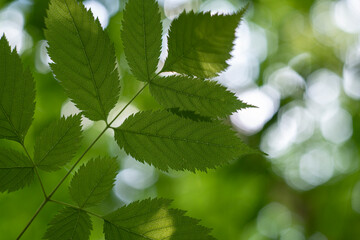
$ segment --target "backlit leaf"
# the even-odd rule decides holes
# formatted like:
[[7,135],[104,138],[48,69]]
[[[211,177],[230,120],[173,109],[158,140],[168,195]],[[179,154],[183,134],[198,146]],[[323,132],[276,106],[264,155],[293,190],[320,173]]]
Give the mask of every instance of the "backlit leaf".
[[45,234],[44,239],[55,240],[85,240],[89,239],[91,230],[92,230],[92,225],[90,217],[87,213],[79,209],[76,209],[68,207],[61,210],[51,221],[47,230]]
[[119,80],[115,65],[115,53],[114,48],[107,35],[102,28],[98,19],[94,20],[92,13],[84,7],[82,3],[78,3],[74,0],[52,0],[47,14],[45,35],[48,41],[49,45],[48,51],[51,58],[55,63],[51,67],[56,77],[61,83],[68,95],[88,119],[95,120],[107,120],[109,112],[117,102],[119,94]]
[[203,13],[185,12],[181,13],[179,17],[172,22],[169,33],[168,42],[168,56],[162,71],[173,71],[184,74],[204,78],[209,78],[217,76],[219,72],[223,71],[229,65],[225,62],[231,57],[230,52],[233,46],[233,42],[235,38],[235,30],[245,11],[244,10],[231,15],[211,15],[210,12]]
[[192,110],[202,115],[214,117],[225,117],[238,110],[243,108],[252,107],[244,103],[237,99],[235,95],[222,86],[213,81],[205,81],[201,79],[191,78],[183,76],[171,76],[164,78],[157,78],[150,82],[150,90],[155,99],[164,106],[170,108],[178,107],[182,110]]
[[162,26],[160,20],[159,8],[157,2],[153,0],[130,0],[127,4],[124,13],[122,37],[125,55],[132,72],[139,81],[150,81],[156,70],[159,59],[161,46]]
[[65,119],[64,117],[59,120],[55,121],[36,137],[35,146],[34,163],[41,169],[48,171],[52,171],[60,169],[64,165],[69,162],[73,158],[80,146],[81,138],[81,125],[80,127],[81,120],[81,115],[74,115],[76,116],[71,116]]
[[20,142],[23,142],[25,136],[32,122],[35,108],[35,85],[30,71],[23,68],[21,60],[15,49],[11,51],[11,49],[5,35],[3,35],[0,40],[0,139],[3,138]]
[[206,240],[215,239],[209,235],[210,229],[198,225],[199,221],[190,217],[184,216],[185,212],[180,210],[169,208],[171,201],[164,199],[148,199],[146,200],[132,203],[115,211],[104,217],[105,221],[104,227],[105,239],[108,240],[119,239],[146,240],[159,240],[165,239],[180,240],[187,240],[191,239],[202,240]]
[[90,161],[85,165],[81,166],[73,178],[70,185],[70,193],[73,200],[77,203],[79,207],[83,208],[92,206],[98,204],[108,196],[114,184],[114,180],[119,168],[119,166],[115,159],[111,158],[98,158]]
[[0,192],[4,192],[6,191],[10,192],[18,190],[28,185],[33,181],[34,175],[34,167],[32,163],[27,156],[17,151],[0,148]]
[[166,171],[170,168],[177,170],[182,170],[186,169],[192,171],[199,170],[206,171],[207,168],[214,168],[240,156],[244,154],[255,152],[242,142],[228,126],[224,125],[217,121],[213,122],[197,122],[174,115],[165,110],[152,112],[148,111],[140,112],[129,117],[119,128],[115,129],[115,138],[120,147],[124,148],[125,151],[139,161],[149,163],[162,170]]

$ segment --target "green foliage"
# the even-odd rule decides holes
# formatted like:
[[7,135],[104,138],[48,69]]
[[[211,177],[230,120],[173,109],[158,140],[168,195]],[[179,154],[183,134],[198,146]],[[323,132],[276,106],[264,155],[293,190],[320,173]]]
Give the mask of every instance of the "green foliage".
[[154,75],[156,70],[160,54],[161,42],[162,26],[160,20],[159,8],[157,2],[153,0],[140,0],[136,1],[129,1],[124,12],[122,36],[126,58],[131,69],[136,78],[141,81],[150,81]]
[[202,78],[209,78],[217,76],[218,73],[224,70],[229,65],[225,62],[231,57],[230,52],[232,48],[235,37],[235,30],[246,9],[232,15],[215,15],[211,16],[210,12],[202,13],[184,12],[176,19],[172,23],[169,34],[168,41],[168,46],[169,52],[164,66],[163,71],[173,71],[192,76],[196,76]]
[[4,192],[6,191],[10,192],[18,190],[30,184],[34,177],[34,167],[31,161],[23,154],[14,150],[9,150],[2,147],[0,149],[0,192]]
[[109,158],[98,158],[88,162],[87,164],[82,166],[74,176],[71,182],[70,187],[70,193],[73,199],[78,205],[79,207],[84,208],[92,206],[97,204],[107,197],[113,186],[114,182],[119,166],[115,159]]
[[81,123],[80,115],[77,115],[66,118],[62,118],[54,122],[49,126],[41,133],[37,137],[35,143],[35,147],[34,162],[40,169],[48,171],[52,171],[60,169],[60,168],[71,160],[78,149],[79,149],[81,140],[81,130],[80,121]]
[[155,99],[165,107],[172,108],[179,108],[182,110],[192,110],[202,115],[214,117],[226,117],[237,110],[251,106],[244,103],[237,99],[237,98],[233,93],[226,90],[226,88],[212,81],[204,81],[200,79],[183,76],[171,76],[164,78],[155,78],[150,84],[150,90]]
[[186,169],[192,171],[199,170],[206,171],[207,168],[214,168],[244,154],[251,153],[252,150],[243,143],[228,126],[215,122],[197,122],[174,115],[164,110],[160,111],[146,111],[138,113],[129,117],[120,127],[115,130],[115,138],[120,146],[124,148],[127,153],[133,156],[137,160],[151,164],[160,169],[166,171],[170,168],[177,170],[182,170]]
[[95,121],[100,120],[107,120],[109,112],[117,102],[119,94],[119,83],[117,71],[115,65],[116,62],[114,48],[107,35],[103,30],[98,20],[95,20],[91,12],[86,10],[84,6],[73,0],[53,0],[50,4],[48,12],[48,18],[45,20],[47,28],[45,34],[49,44],[48,52],[50,56],[55,63],[51,65],[52,69],[58,80],[60,80],[67,94],[87,118]]
[[[114,130],[118,145],[140,162],[145,162],[165,171],[172,169],[178,170],[203,171],[217,167],[246,154],[257,152],[241,141],[230,127],[219,120],[240,109],[252,106],[242,102],[226,88],[204,78],[214,77],[228,66],[226,61],[230,56],[236,29],[244,11],[229,15],[218,15],[212,16],[208,13],[182,13],[171,25],[169,37],[169,54],[163,69],[156,73],[160,52],[162,28],[158,4],[153,0],[130,0],[124,11],[122,37],[126,57],[132,72],[138,80],[146,82],[144,86],[111,121],[107,120],[110,111],[117,102],[120,90],[114,48],[108,36],[84,5],[74,0],[51,0],[47,14],[45,36],[49,43],[49,54],[54,62],[51,67],[56,78],[60,81],[66,93],[83,113],[54,121],[36,137],[33,159],[27,150],[24,138],[32,120],[34,109],[34,85],[30,73],[22,69],[19,56],[11,50],[4,36],[0,41],[0,72],[2,76],[0,94],[0,137],[18,141],[27,155],[11,150],[0,149],[0,191],[15,191],[29,184],[36,174],[44,195],[44,201],[21,233],[19,239],[45,205],[50,201],[67,206],[51,220],[44,239],[89,239],[92,226],[89,214],[105,220],[104,231],[106,239],[214,239],[209,235],[210,229],[198,225],[199,221],[184,215],[183,211],[169,208],[170,201],[162,199],[145,200],[123,207],[104,217],[87,209],[98,204],[108,196],[113,187],[119,167],[117,159],[108,157],[92,159],[80,167],[71,180],[69,188],[71,198],[76,202],[76,206],[53,199],[55,193],[94,145],[146,86],[150,85],[150,93],[166,108],[155,111],[141,111],[127,118],[123,124]],[[82,115],[94,121],[101,120],[106,122],[105,128],[80,156],[50,193],[46,192],[38,170],[53,171],[60,169],[72,159],[80,148],[82,136],[81,121]],[[175,71],[186,76],[155,77],[166,71]]]
[[29,70],[23,68],[20,58],[15,49],[12,51],[5,36],[3,35],[0,40],[0,117],[0,139],[3,138],[17,141],[22,143],[27,132],[32,122],[35,105],[35,88],[32,76]]
[[92,224],[89,215],[85,212],[79,209],[78,209],[68,207],[63,209],[53,218],[49,224],[49,228],[45,234],[44,239],[55,240],[85,240],[89,239],[90,233],[92,229]]
[[111,213],[104,217],[105,221],[104,228],[105,238],[106,240],[119,239],[127,239],[140,240],[145,239],[158,240],[165,239],[180,240],[195,239],[202,240],[214,238],[209,235],[210,229],[198,225],[198,220],[186,216],[184,211],[169,208],[171,201],[164,199],[147,199],[147,200],[135,202],[129,205],[119,209]]

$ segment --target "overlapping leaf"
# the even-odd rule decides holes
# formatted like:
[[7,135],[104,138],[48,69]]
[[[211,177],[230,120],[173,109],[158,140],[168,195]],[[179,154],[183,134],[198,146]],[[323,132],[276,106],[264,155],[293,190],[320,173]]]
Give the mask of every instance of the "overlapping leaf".
[[55,240],[88,240],[92,229],[92,225],[90,217],[87,213],[79,209],[76,209],[68,207],[61,210],[51,221],[47,230],[45,234],[44,239]]
[[113,186],[115,177],[119,168],[119,166],[115,159],[109,158],[98,158],[90,161],[85,165],[81,166],[73,178],[70,185],[70,193],[74,201],[82,208],[89,207],[97,204],[107,197],[111,190]]
[[182,240],[194,239],[201,240],[206,240],[215,239],[209,235],[210,229],[198,225],[199,221],[190,217],[184,216],[184,211],[169,208],[171,201],[164,199],[148,199],[143,201],[133,203],[117,210],[104,217],[105,221],[104,228],[105,240],[121,239],[144,240],[144,239],[159,240],[163,239]]
[[191,78],[183,76],[172,76],[164,78],[157,78],[150,82],[150,91],[157,101],[166,107],[170,108],[174,108],[178,107],[182,110],[192,110],[202,115],[214,117],[224,117],[229,115],[239,109],[245,108],[250,106],[237,99],[235,95],[224,87],[212,81],[204,81],[201,79]]
[[30,159],[23,154],[17,151],[0,148],[0,192],[4,192],[6,191],[10,192],[18,190],[30,184],[34,177],[34,167]]
[[159,8],[157,2],[153,0],[130,0],[127,4],[124,13],[122,37],[125,55],[132,72],[139,81],[150,81],[156,70],[160,54],[161,45],[162,27],[160,20]]
[[15,49],[12,51],[4,34],[0,40],[0,138],[3,138],[20,142],[23,142],[25,136],[32,122],[35,105],[35,88],[32,76],[29,70],[23,68],[20,58]]
[[235,30],[245,10],[232,15],[215,15],[211,16],[210,12],[203,13],[185,12],[181,13],[179,17],[172,22],[168,39],[168,56],[162,71],[172,71],[202,78],[210,78],[215,76],[229,65],[225,62],[231,57],[230,52],[233,46],[233,42],[235,38]]
[[162,170],[166,171],[170,168],[177,170],[182,170],[186,169],[191,171],[200,170],[206,171],[207,168],[214,168],[244,154],[254,152],[250,148],[243,143],[228,126],[223,125],[218,122],[195,122],[191,120],[182,118],[167,111],[163,110],[154,112],[148,111],[140,112],[129,117],[119,128],[115,129],[115,137],[118,144],[129,154],[139,161],[149,163]]
[[107,35],[102,28],[98,20],[95,20],[91,12],[86,10],[82,3],[78,3],[74,0],[52,0],[48,12],[48,17],[45,22],[47,27],[45,34],[49,44],[48,52],[50,56],[55,63],[51,65],[53,72],[60,81],[68,95],[82,112],[87,117],[92,120],[106,120],[109,112],[117,102],[119,93],[119,83],[118,76],[115,66],[115,55],[114,48]]
[[34,161],[37,166],[41,169],[48,171],[52,171],[57,170],[71,160],[80,146],[81,138],[81,124],[80,126],[81,118],[80,114],[79,115],[71,116],[65,119],[64,117],[54,122],[49,126],[41,133],[37,136],[35,144],[35,148]]

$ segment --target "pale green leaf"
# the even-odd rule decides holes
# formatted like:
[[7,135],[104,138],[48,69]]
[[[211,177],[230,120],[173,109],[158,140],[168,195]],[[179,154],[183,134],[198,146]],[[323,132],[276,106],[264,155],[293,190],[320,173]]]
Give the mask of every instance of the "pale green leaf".
[[88,240],[90,236],[90,233],[92,229],[92,223],[89,215],[85,212],[79,209],[76,209],[68,207],[63,209],[52,219],[46,232],[43,238],[51,240]]
[[62,117],[61,119],[56,121],[51,124],[36,137],[35,146],[34,161],[37,166],[41,169],[48,171],[54,171],[59,169],[73,158],[80,146],[82,132],[80,123],[81,123],[81,115],[76,115],[66,118]]
[[32,122],[35,108],[35,85],[30,71],[23,68],[21,60],[15,49],[12,51],[4,34],[0,40],[0,139],[3,138],[20,142],[23,142],[25,136]]
[[231,57],[230,53],[232,49],[235,36],[235,30],[245,11],[245,9],[235,14],[229,15],[211,15],[210,12],[203,13],[185,12],[181,13],[179,17],[172,22],[169,33],[168,42],[168,56],[162,71],[173,71],[184,74],[204,78],[210,78],[218,75],[218,73],[226,69],[228,65],[226,61]]
[[82,3],[78,3],[74,0],[52,0],[47,14],[45,35],[49,45],[48,51],[51,58],[55,63],[51,67],[56,77],[61,83],[68,95],[87,118],[95,121],[100,120],[107,120],[109,112],[117,102],[119,94],[119,80],[115,65],[116,61],[114,48],[107,35],[101,27],[97,18],[95,21],[91,11],[86,10]]
[[162,25],[161,25],[159,9],[157,2],[153,0],[130,0],[127,4],[124,11],[122,37],[125,55],[132,72],[139,81],[150,81],[156,70],[159,59],[161,47]]
[[30,159],[23,154],[19,152],[12,150],[0,148],[0,192],[4,192],[6,191],[10,192],[18,190],[28,185],[33,181],[34,175],[34,167]]
[[73,200],[77,203],[79,207],[83,208],[92,206],[98,204],[108,196],[114,184],[114,180],[119,169],[119,165],[115,159],[111,158],[98,158],[90,161],[85,165],[81,166],[80,168],[74,176],[70,184],[70,193]]
[[145,240],[161,240],[165,239],[178,240],[187,240],[191,239],[202,240],[206,240],[215,239],[209,235],[210,229],[204,227],[198,224],[198,220],[186,216],[184,211],[169,208],[171,201],[164,199],[148,199],[146,200],[132,203],[115,211],[104,217],[105,221],[104,226],[105,239],[108,240],[120,239]]
[[180,108],[180,110],[191,110],[205,116],[216,117],[225,117],[238,110],[243,108],[252,107],[244,103],[237,98],[234,93],[230,92],[224,87],[213,81],[206,81],[196,78],[191,78],[184,76],[171,76],[164,78],[155,78],[150,84],[150,92],[159,103],[168,108]]
[[165,110],[152,112],[148,111],[140,112],[129,117],[119,128],[115,129],[115,138],[120,147],[124,148],[125,151],[139,161],[149,163],[162,170],[166,171],[170,168],[177,170],[182,170],[186,169],[192,171],[199,170],[206,171],[207,168],[214,168],[240,156],[254,151],[242,142],[228,126],[224,125],[217,121],[213,122],[197,122],[174,115]]

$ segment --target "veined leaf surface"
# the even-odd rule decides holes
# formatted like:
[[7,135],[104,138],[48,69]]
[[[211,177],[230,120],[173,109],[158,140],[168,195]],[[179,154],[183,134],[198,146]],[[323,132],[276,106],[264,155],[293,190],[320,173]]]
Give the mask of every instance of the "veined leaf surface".
[[161,46],[162,27],[160,19],[159,7],[156,1],[152,0],[131,0],[127,3],[124,12],[122,36],[125,55],[132,72],[139,81],[150,81],[156,70],[159,59]]
[[217,76],[219,72],[223,71],[228,65],[226,62],[231,56],[230,52],[233,46],[233,42],[235,38],[235,30],[245,10],[239,12],[231,15],[211,15],[210,12],[203,13],[185,12],[181,13],[179,17],[172,22],[169,33],[168,42],[168,56],[162,71],[173,71],[192,76],[196,76],[202,78],[209,78]]
[[73,178],[70,185],[70,193],[73,200],[77,203],[79,207],[83,208],[92,206],[98,204],[108,196],[114,184],[114,181],[119,168],[119,166],[115,159],[109,158],[98,158],[90,161],[85,165],[81,166]]
[[239,109],[250,107],[252,107],[237,99],[235,95],[224,87],[212,81],[205,81],[201,79],[182,76],[172,76],[164,78],[155,78],[150,84],[150,92],[159,103],[168,108],[174,108],[178,107],[182,110],[192,110],[202,115],[214,117],[224,117],[229,115]]
[[214,238],[209,235],[210,229],[198,225],[199,221],[190,217],[184,216],[185,212],[180,210],[169,208],[171,201],[164,199],[146,199],[148,200],[134,202],[127,206],[121,208],[104,217],[105,221],[104,227],[105,239],[108,240],[118,239],[147,240],[160,240],[164,239],[181,240],[195,239],[200,240],[213,240]]
[[0,148],[0,192],[4,192],[6,191],[10,192],[18,190],[30,184],[34,177],[34,167],[32,163],[28,157],[21,153],[14,150],[11,150]]
[[20,142],[23,142],[25,136],[32,122],[35,108],[35,85],[30,71],[23,68],[21,60],[15,49],[11,51],[11,49],[5,35],[3,35],[0,40],[0,139],[3,138]]
[[71,207],[66,207],[59,212],[51,221],[47,230],[45,234],[44,239],[55,240],[88,240],[90,236],[90,233],[92,229],[92,223],[89,215],[85,212],[79,209],[69,208]]
[[186,169],[192,171],[199,170],[206,171],[207,168],[214,168],[244,154],[255,152],[242,142],[228,126],[224,125],[217,121],[213,122],[197,122],[174,115],[164,110],[158,111],[148,111],[140,112],[127,118],[121,126],[115,130],[115,138],[120,147],[124,148],[125,151],[139,161],[151,164],[160,169],[166,171],[170,168],[177,170],[182,170]]
[[48,171],[54,171],[59,169],[73,158],[80,146],[82,133],[81,128],[81,115],[74,115],[76,116],[71,116],[65,119],[64,117],[56,121],[51,124],[42,132],[37,136],[35,143],[35,148],[34,161],[37,166],[41,169]]
[[74,0],[51,0],[48,12],[48,16],[45,21],[47,27],[45,34],[49,44],[48,52],[51,58],[55,63],[51,65],[52,70],[65,89],[68,95],[87,118],[95,121],[100,120],[107,120],[109,112],[117,102],[119,94],[119,80],[115,65],[115,53],[114,48],[107,35],[101,27],[98,18],[95,21],[91,11],[86,10],[82,3],[78,3]]

